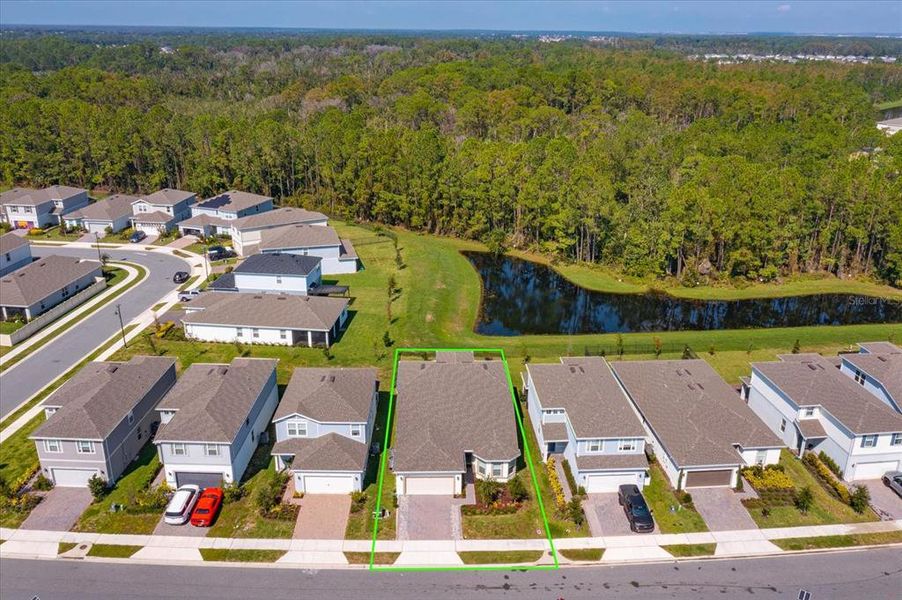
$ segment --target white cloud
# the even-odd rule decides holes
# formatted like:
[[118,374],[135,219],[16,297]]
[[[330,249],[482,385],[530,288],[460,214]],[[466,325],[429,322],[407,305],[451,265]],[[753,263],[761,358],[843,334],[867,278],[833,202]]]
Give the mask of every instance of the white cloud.
[[782,4],[777,6],[777,11],[780,12],[789,12],[791,9],[791,5],[787,4]]

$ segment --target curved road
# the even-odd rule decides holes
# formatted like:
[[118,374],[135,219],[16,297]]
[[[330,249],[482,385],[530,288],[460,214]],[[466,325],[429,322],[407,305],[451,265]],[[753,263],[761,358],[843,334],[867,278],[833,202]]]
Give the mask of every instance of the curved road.
[[[113,260],[123,260],[136,263],[146,268],[148,272],[146,278],[123,294],[117,297],[114,304],[102,307],[28,356],[0,374],[0,417],[5,416],[30,397],[67,371],[119,330],[119,320],[115,313],[115,303],[121,304],[123,321],[126,324],[158,302],[164,296],[179,286],[171,281],[173,274],[179,270],[191,270],[186,261],[170,254],[141,250],[105,248],[101,250]],[[33,254],[38,257],[54,254],[97,259],[97,250],[89,248],[67,248],[32,245]]]

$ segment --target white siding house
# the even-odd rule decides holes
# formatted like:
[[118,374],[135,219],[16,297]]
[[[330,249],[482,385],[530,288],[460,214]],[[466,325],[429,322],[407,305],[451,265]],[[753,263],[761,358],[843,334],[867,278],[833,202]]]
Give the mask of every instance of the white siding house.
[[31,247],[28,241],[11,232],[0,236],[0,276],[4,275],[31,263],[32,259]]

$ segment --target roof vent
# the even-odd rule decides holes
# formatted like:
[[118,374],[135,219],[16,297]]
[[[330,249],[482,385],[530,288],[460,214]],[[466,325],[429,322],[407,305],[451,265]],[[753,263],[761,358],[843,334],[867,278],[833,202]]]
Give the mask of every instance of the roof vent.
[[325,374],[324,376],[323,374],[320,379],[320,382],[324,382],[326,378]]
[[106,370],[107,370],[108,373],[114,373],[118,370],[118,366],[116,365],[109,365]]
[[581,373],[585,373],[584,367],[580,366],[578,368]]
[[569,369],[571,373],[575,373],[576,372],[576,368],[574,366],[570,366]]
[[689,389],[694,391],[696,388],[694,384],[692,383],[688,383],[687,386]]
[[806,365],[809,369],[813,371],[817,370],[816,366],[815,365],[810,363],[806,363]]
[[888,362],[886,357],[884,356],[879,356],[876,358],[882,362]]
[[333,375],[329,377],[329,381],[330,383],[334,383],[335,381],[335,376]]
[[228,367],[224,366],[222,366],[217,369],[217,373],[220,375],[225,375],[228,371]]
[[690,370],[688,369],[684,369],[685,373],[691,376],[692,374]]
[[484,363],[480,366],[486,371],[488,371],[488,367],[487,364]]
[[261,299],[264,297],[261,295],[256,295],[255,294],[254,299]]
[[697,385],[699,389],[704,390],[704,388],[702,384],[700,383],[696,383],[696,385]]

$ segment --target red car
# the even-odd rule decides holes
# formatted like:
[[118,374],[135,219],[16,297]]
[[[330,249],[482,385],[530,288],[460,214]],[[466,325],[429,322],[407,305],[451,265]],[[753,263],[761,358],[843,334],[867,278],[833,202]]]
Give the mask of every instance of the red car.
[[190,518],[191,525],[199,527],[207,527],[211,526],[214,519],[221,506],[223,498],[223,491],[219,488],[205,488],[195,506]]

